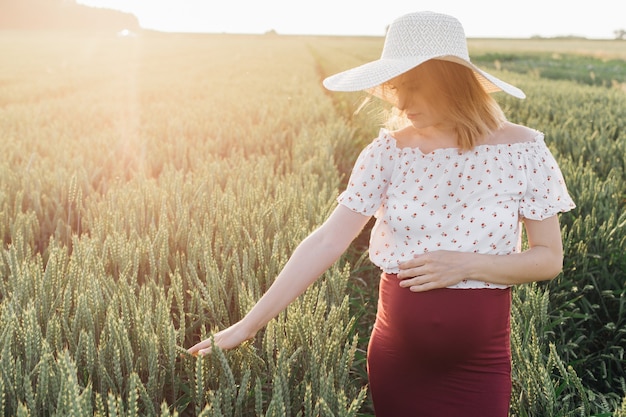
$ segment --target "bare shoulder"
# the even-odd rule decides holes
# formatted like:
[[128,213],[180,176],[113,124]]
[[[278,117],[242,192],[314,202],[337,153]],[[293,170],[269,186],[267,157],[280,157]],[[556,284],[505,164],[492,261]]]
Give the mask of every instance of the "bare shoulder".
[[533,142],[539,133],[537,130],[521,125],[509,122],[505,122],[503,126],[489,137],[486,142],[490,144],[511,144],[525,142]]

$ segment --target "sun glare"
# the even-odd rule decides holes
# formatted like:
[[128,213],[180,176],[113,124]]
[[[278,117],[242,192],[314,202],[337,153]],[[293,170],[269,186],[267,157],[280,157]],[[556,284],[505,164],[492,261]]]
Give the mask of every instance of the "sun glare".
[[[241,33],[264,33],[272,31],[282,34],[384,35],[385,26],[398,16],[418,9],[437,11],[453,15],[463,22],[468,37],[528,37],[579,36],[595,38],[613,38],[617,30],[626,29],[623,17],[626,13],[626,2],[610,0],[596,0],[592,9],[583,4],[573,4],[568,0],[556,0],[548,2],[541,0],[528,0],[514,10],[516,19],[510,19],[508,12],[501,11],[501,3],[496,0],[478,0],[472,3],[461,0],[424,0],[418,3],[408,0],[388,0],[383,6],[371,7],[358,0],[319,0],[313,1],[267,0],[262,2],[255,0],[234,0],[226,2],[199,0],[160,0],[142,1],[110,0],[75,0],[80,4],[124,11],[137,17],[142,28],[168,32]],[[564,9],[567,9],[567,19],[562,18]],[[494,13],[483,13],[491,9]]]

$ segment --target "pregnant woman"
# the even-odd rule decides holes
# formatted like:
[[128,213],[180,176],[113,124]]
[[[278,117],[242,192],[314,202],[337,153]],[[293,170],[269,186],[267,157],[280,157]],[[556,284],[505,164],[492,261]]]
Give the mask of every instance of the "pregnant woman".
[[[338,206],[326,221],[300,244],[271,287],[242,320],[212,336],[215,344],[228,350],[251,338],[310,285],[339,258],[373,215],[377,219],[370,238],[369,257],[382,271],[377,316],[368,351],[368,375],[377,417],[507,417],[511,392],[510,323],[511,285],[552,279],[561,271],[563,254],[558,214],[574,208],[559,168],[546,145],[542,132],[509,122],[490,94],[498,90],[523,99],[524,92],[471,64],[463,28],[456,18],[428,11],[400,16],[389,28],[381,58],[327,78],[323,84],[332,91],[365,91],[394,105],[393,128],[385,128],[359,155],[347,187],[338,198]],[[210,337],[189,349],[192,354],[205,354],[211,351]],[[527,235],[527,249],[521,249],[522,225]]]

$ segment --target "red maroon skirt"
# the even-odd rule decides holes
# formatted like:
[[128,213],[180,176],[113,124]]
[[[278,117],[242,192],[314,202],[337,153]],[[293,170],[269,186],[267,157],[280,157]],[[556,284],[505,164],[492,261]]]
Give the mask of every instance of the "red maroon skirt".
[[511,388],[510,321],[511,289],[440,289],[419,293],[400,287],[396,275],[382,273],[377,316],[368,349],[368,373],[376,417],[508,417]]

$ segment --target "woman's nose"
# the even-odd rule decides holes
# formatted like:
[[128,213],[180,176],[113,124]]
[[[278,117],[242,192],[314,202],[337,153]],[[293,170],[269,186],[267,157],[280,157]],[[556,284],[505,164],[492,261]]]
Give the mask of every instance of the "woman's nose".
[[396,106],[400,111],[404,110],[406,103],[406,94],[402,93],[401,91],[397,91],[396,96]]
[[398,88],[396,91],[396,97],[397,101],[396,102],[398,110],[404,111],[410,106],[412,97],[411,95],[412,91],[410,89],[402,88]]

